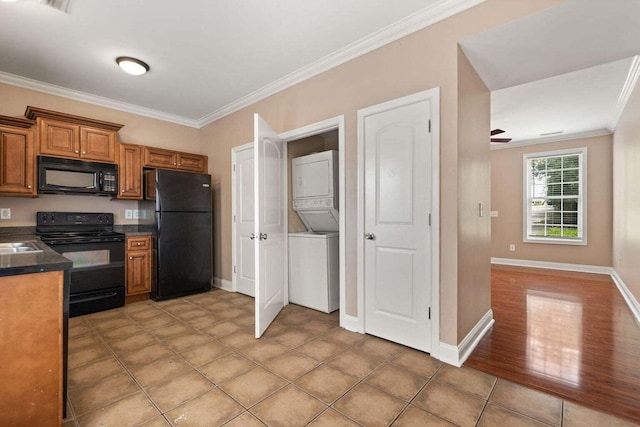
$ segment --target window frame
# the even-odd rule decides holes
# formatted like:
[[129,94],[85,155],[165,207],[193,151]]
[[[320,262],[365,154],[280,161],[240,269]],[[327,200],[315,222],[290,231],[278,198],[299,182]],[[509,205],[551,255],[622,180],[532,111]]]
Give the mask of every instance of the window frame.
[[[565,245],[587,245],[587,168],[588,162],[587,151],[587,147],[574,148],[541,152],[533,152],[523,154],[523,185],[524,189],[523,194],[523,242],[528,243],[560,244]],[[579,155],[579,161],[578,174],[579,178],[577,208],[577,226],[579,238],[574,239],[553,237],[537,236],[530,236],[529,231],[531,224],[531,197],[530,192],[532,187],[531,182],[533,177],[530,171],[530,160],[549,157],[567,156],[565,155]]]

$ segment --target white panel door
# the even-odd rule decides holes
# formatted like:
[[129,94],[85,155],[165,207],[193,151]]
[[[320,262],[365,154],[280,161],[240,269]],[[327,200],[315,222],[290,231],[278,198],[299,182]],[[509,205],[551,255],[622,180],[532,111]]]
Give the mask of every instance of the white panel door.
[[388,106],[377,111],[368,109],[361,113],[365,160],[364,169],[364,260],[365,332],[424,351],[431,351],[431,325],[429,315],[431,296],[431,256],[429,216],[431,209],[431,148],[432,140],[429,123],[432,112],[431,99],[418,102]]
[[235,223],[236,231],[236,291],[251,296],[255,296],[255,244],[253,238],[255,230],[254,175],[254,145],[236,152],[235,163],[235,181],[236,219]]
[[284,142],[259,115],[254,114],[254,169],[255,191],[254,195],[256,226],[255,231],[255,267],[256,271],[255,292],[255,335],[259,338],[284,306],[285,302],[287,281],[286,272],[286,246],[287,226],[285,219],[283,197],[286,172],[286,160],[283,155]]

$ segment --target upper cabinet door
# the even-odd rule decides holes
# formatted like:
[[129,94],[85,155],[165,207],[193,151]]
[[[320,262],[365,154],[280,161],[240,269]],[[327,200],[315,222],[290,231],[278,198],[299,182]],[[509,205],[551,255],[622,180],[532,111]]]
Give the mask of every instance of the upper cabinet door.
[[207,161],[207,157],[205,156],[194,154],[178,152],[177,155],[178,168],[182,170],[204,173],[207,173],[208,169]]
[[115,132],[91,127],[81,126],[80,129],[80,158],[90,160],[109,162],[115,162]]
[[34,141],[32,129],[20,129],[8,127],[0,127],[0,195],[15,196],[36,196],[36,189],[34,183],[35,179],[34,158]]
[[144,150],[144,158],[143,167],[152,167],[169,169],[173,169],[177,167],[177,153],[173,151],[159,148],[145,147]]
[[79,157],[80,149],[80,125],[55,120],[43,119],[39,119],[40,137],[40,154],[68,157]]
[[142,147],[138,145],[120,143],[119,146],[118,179],[119,188],[118,195],[118,199],[130,199],[141,200],[143,196],[142,187]]

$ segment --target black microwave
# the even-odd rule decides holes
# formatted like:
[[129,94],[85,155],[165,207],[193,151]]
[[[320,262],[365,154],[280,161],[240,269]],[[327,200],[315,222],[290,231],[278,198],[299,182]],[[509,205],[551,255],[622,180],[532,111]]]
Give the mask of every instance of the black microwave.
[[64,194],[116,196],[118,187],[117,180],[117,165],[113,164],[93,162],[44,156],[38,156],[38,194]]

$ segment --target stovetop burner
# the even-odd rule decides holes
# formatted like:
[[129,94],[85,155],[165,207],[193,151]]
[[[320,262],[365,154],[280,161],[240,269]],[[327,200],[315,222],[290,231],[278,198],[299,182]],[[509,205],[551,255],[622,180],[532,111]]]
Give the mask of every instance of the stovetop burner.
[[89,213],[67,212],[37,212],[37,224],[36,231],[45,243],[59,243],[123,241],[125,234],[113,231],[113,213]]

